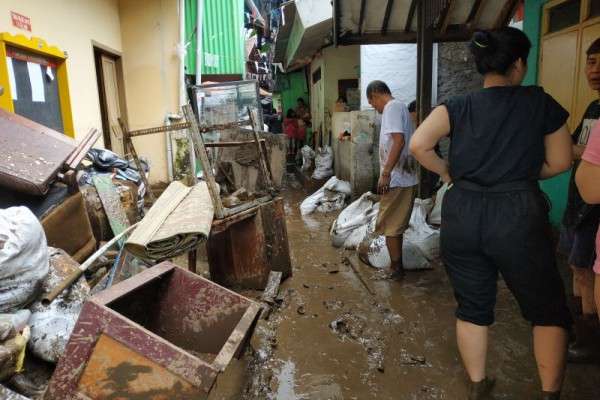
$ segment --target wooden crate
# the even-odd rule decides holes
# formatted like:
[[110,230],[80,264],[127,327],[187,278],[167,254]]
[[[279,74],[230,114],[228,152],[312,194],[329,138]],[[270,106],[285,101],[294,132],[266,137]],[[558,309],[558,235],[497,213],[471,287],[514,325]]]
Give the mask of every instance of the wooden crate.
[[256,303],[168,262],[164,262],[120,283],[90,299],[84,306],[74,330],[50,383],[44,400],[94,399],[118,399],[123,400],[146,399],[151,400],[206,399],[219,373],[225,370],[231,359],[239,353],[251,334],[260,309]]

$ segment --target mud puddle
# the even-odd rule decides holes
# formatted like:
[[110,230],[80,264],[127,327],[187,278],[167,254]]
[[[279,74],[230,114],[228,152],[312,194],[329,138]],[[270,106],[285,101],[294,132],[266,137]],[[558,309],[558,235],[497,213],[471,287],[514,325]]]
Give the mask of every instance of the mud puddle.
[[[333,248],[330,243],[329,228],[336,214],[300,216],[298,206],[306,195],[297,189],[285,192],[288,232],[295,274],[282,285],[282,292],[285,299],[266,321],[259,324],[254,339],[254,365],[248,372],[249,380],[243,399],[301,400],[306,399],[420,399],[462,399],[466,397],[466,378],[458,357],[454,331],[454,297],[442,267],[437,264],[433,270],[409,273],[405,281],[400,283],[383,279],[382,274],[360,263],[354,253]],[[537,394],[537,381],[534,361],[530,349],[530,327],[522,320],[517,306],[504,285],[500,282],[497,311],[497,324],[492,328],[489,361],[490,374],[499,378],[494,399],[533,399]],[[572,366],[568,370],[563,399],[592,400],[596,395],[595,383],[600,379],[600,373],[596,367]],[[376,294],[370,295],[350,268],[341,261],[348,256]]]

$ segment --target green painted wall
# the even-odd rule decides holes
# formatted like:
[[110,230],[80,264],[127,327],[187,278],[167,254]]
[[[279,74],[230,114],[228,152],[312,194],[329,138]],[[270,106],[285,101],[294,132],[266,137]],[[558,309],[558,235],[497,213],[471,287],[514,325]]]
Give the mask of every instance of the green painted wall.
[[300,70],[292,73],[281,75],[277,78],[283,81],[279,86],[285,88],[280,91],[282,103],[282,112],[285,117],[288,109],[295,109],[297,105],[297,100],[300,96],[305,100],[306,104],[309,104],[309,95],[304,70]]
[[[202,74],[212,75],[229,74],[243,75],[245,71],[245,64],[244,15],[244,0],[204,0],[202,36],[203,40],[203,55]],[[196,58],[197,38],[196,32],[197,10],[197,0],[185,0],[186,22],[186,37],[189,44],[186,51],[185,64],[187,74],[196,74]]]
[[[542,7],[548,0],[525,0],[525,7],[524,30],[532,42],[532,47],[528,62],[528,72],[525,79],[524,84],[533,85],[538,84],[539,59],[540,49],[540,38],[542,14]],[[540,182],[543,190],[548,196],[552,204],[552,209],[550,214],[550,218],[553,224],[557,226],[559,225],[566,206],[569,180],[571,175],[571,170],[554,178]]]

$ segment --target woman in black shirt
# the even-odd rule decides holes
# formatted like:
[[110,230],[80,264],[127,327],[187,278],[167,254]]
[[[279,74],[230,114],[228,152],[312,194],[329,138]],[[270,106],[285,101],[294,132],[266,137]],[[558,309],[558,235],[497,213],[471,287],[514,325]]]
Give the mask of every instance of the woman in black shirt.
[[[457,342],[464,364],[471,381],[469,399],[483,399],[491,392],[494,381],[486,377],[485,367],[489,326],[494,322],[494,310],[499,272],[517,300],[523,315],[533,325],[534,351],[542,384],[543,399],[559,399],[563,379],[568,331],[572,322],[566,304],[563,284],[557,269],[548,216],[549,207],[537,183],[538,179],[546,179],[568,170],[572,162],[570,134],[566,125],[568,113],[540,87],[520,86],[527,70],[526,62],[531,44],[525,34],[516,29],[507,27],[488,32],[476,32],[470,44],[479,72],[484,76],[484,89],[467,95],[453,98],[436,108],[415,133],[410,144],[411,150],[422,165],[452,184],[444,199],[442,210],[441,247],[443,260],[457,299]],[[436,155],[434,147],[445,136],[452,138],[448,164]]]

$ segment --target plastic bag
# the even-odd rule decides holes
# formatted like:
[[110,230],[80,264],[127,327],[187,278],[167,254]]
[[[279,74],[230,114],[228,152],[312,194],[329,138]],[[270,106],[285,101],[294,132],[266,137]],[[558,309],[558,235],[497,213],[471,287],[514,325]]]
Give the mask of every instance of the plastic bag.
[[[72,285],[69,289],[64,291],[48,306],[43,306],[40,301],[36,301],[30,308],[32,314],[29,323],[31,327],[31,339],[29,343],[29,349],[36,356],[46,361],[56,363],[64,351],[68,340],[74,328],[83,304],[90,295],[90,290],[84,276]],[[63,250],[51,248],[50,262],[51,266],[47,279],[43,283],[43,294],[47,294],[59,283],[77,269],[79,265],[67,254]]]
[[448,183],[444,183],[440,189],[439,189],[435,198],[435,203],[432,211],[429,216],[429,223],[433,225],[437,225],[437,226],[441,225],[441,213],[443,200],[446,193],[448,189]]
[[19,310],[32,301],[38,294],[43,280],[48,273],[49,266],[48,261],[48,251],[46,238],[41,224],[32,212],[27,207],[13,207],[6,209],[0,209],[0,312],[10,312]]
[[302,164],[301,171],[305,172],[310,170],[312,166],[312,160],[315,156],[315,153],[313,149],[307,145],[306,145],[301,148],[302,159]]
[[330,177],[334,174],[333,167],[333,152],[330,146],[326,146],[317,150],[317,154],[315,160],[315,169],[312,176],[313,179],[324,179]]

